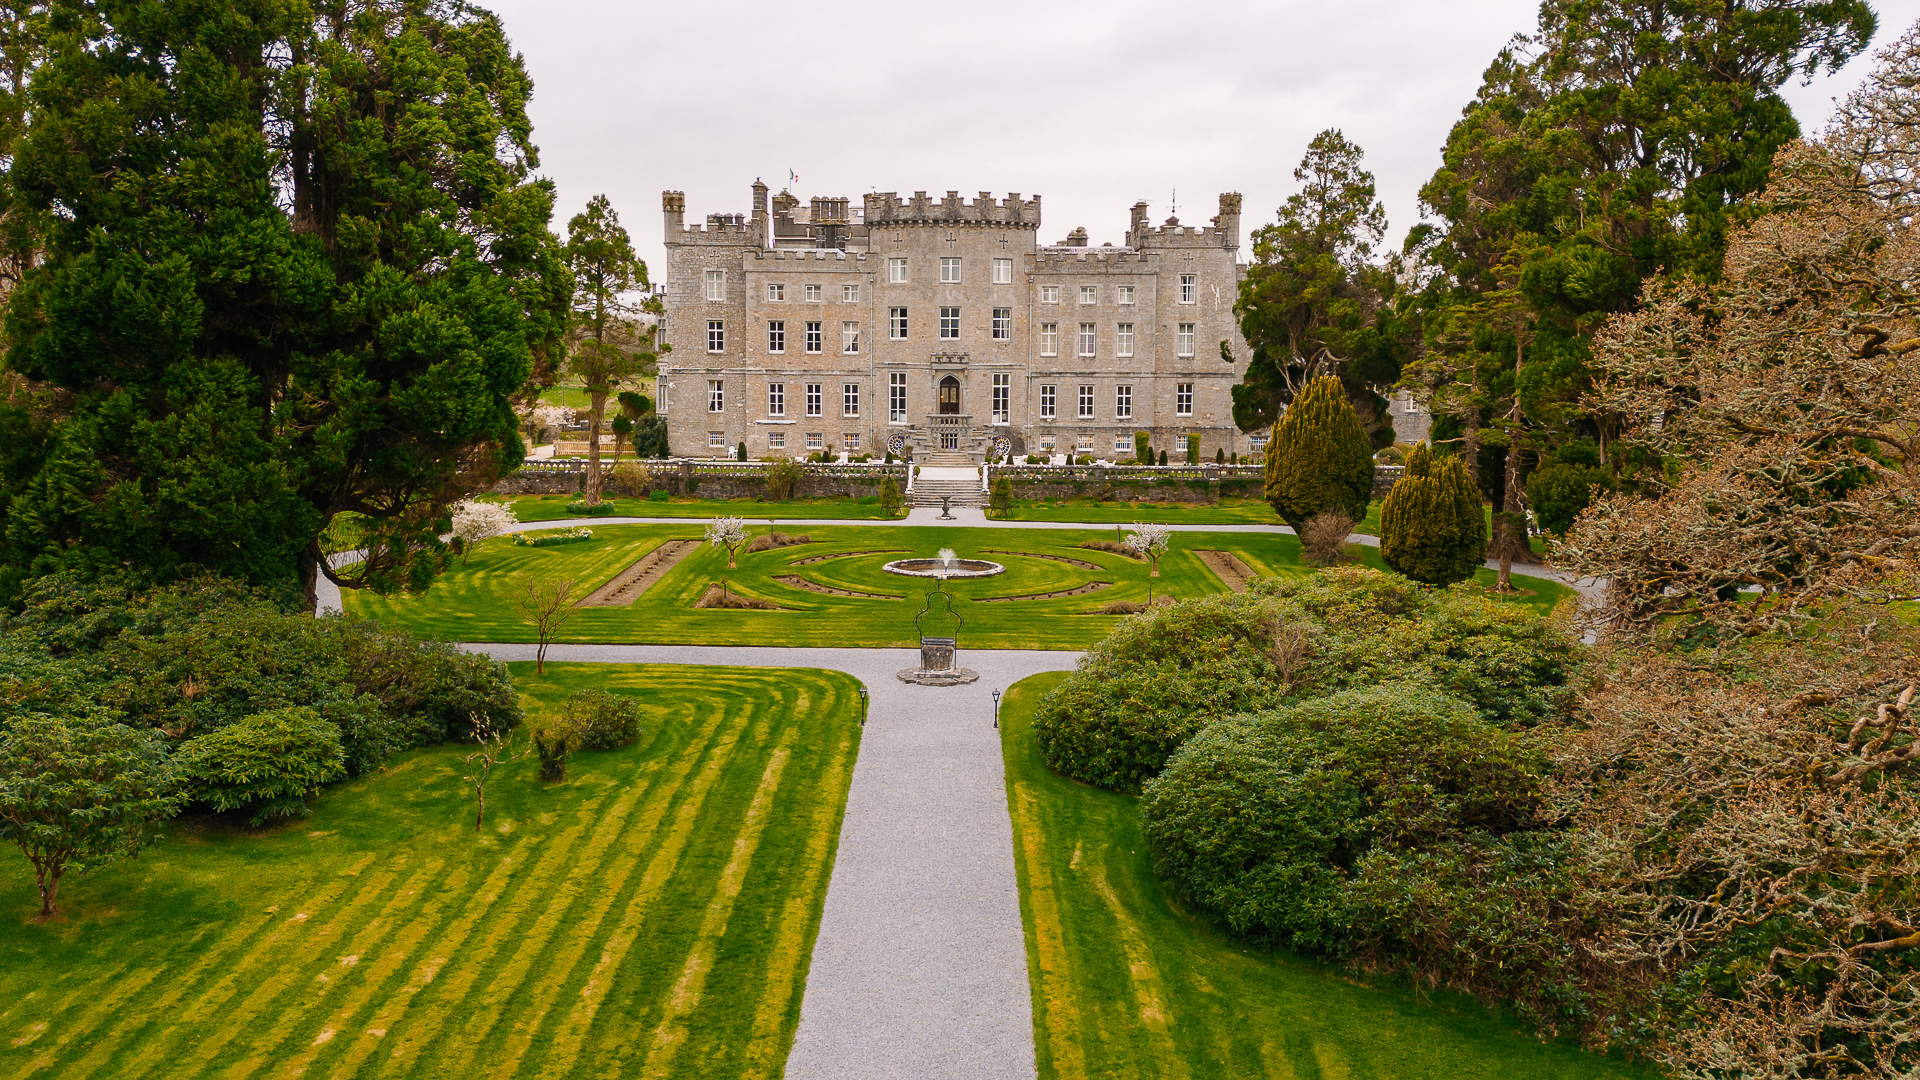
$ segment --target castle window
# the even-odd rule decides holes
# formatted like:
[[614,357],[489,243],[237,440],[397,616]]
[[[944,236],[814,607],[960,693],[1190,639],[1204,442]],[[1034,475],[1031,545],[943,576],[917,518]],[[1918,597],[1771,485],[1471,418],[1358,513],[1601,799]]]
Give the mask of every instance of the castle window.
[[1056,414],[1056,387],[1052,384],[1042,384],[1040,388],[1040,416],[1044,419],[1053,419]]
[[843,417],[858,417],[860,413],[860,385],[856,382],[843,383]]
[[774,320],[768,322],[768,351],[775,354],[784,353],[785,347],[785,333],[783,320]]
[[1009,340],[1011,335],[1011,308],[999,307],[993,309],[992,326],[992,339],[1002,341]]
[[822,321],[808,321],[805,325],[805,352],[817,354],[821,352],[823,347]]
[[[823,400],[822,383],[806,383],[805,388],[805,405],[806,415],[810,417],[817,417],[822,415]],[[810,440],[809,446],[815,446]]]
[[768,388],[768,402],[767,411],[769,416],[780,417],[785,415],[784,402],[784,383],[769,383]]
[[860,286],[857,284],[847,284],[842,286],[843,302],[854,303],[859,302],[860,296]]
[[1095,387],[1091,385],[1080,385],[1078,394],[1079,406],[1078,416],[1082,419],[1091,419],[1094,415],[1094,397]]
[[711,430],[708,434],[708,445],[710,449],[723,449],[725,445],[724,433]]
[[707,326],[708,339],[707,344],[707,352],[712,353],[721,353],[725,351],[725,341],[724,322],[720,320],[709,320]]
[[860,449],[861,441],[860,433],[855,432],[843,433],[843,449],[850,452],[855,452]]
[[767,443],[769,449],[783,449],[785,446],[785,432],[768,432]]
[[1133,449],[1133,443],[1131,439],[1124,435],[1116,435],[1114,439],[1114,452],[1118,455],[1122,455],[1127,453]]
[[1089,433],[1079,433],[1076,438],[1076,448],[1079,453],[1091,453],[1093,449],[1093,435]]
[[767,300],[775,302],[784,301],[784,285],[777,283],[771,283],[767,285]]
[[1119,323],[1116,327],[1116,356],[1123,358],[1131,358],[1134,354],[1134,323]]
[[1057,440],[1056,436],[1050,434],[1041,436],[1040,441],[1040,449],[1048,453],[1052,453],[1055,449],[1057,444]]
[[1009,424],[1010,374],[996,372],[993,376],[992,391],[992,422],[996,424]]
[[704,276],[705,299],[709,301],[724,301],[726,272],[722,270],[707,270]]
[[1095,355],[1096,347],[1096,332],[1094,323],[1085,322],[1079,324],[1078,346],[1078,355],[1082,357],[1091,357]]
[[889,421],[895,423],[901,423],[907,420],[907,377],[905,372],[891,372],[889,382]]
[[856,354],[860,352],[859,337],[859,323],[854,321],[844,321],[842,325],[842,354]]
[[958,339],[960,335],[960,315],[961,309],[957,307],[940,307],[939,312],[939,339]]
[[1180,274],[1179,279],[1179,302],[1183,304],[1192,304],[1197,302],[1197,277],[1193,274]]
[[1191,357],[1195,355],[1195,323],[1179,323],[1177,333],[1177,352],[1180,357]]
[[1097,303],[1097,286],[1081,286],[1079,290],[1079,303],[1083,305],[1092,305]]
[[891,307],[889,311],[889,317],[890,339],[895,340],[905,340],[908,335],[908,309],[904,307]]
[[1133,389],[1131,385],[1121,385],[1116,388],[1116,417],[1120,419],[1128,419],[1132,417],[1132,403]]
[[1056,356],[1058,352],[1058,342],[1059,336],[1057,323],[1041,323],[1040,342],[1040,355],[1049,357]]
[[805,291],[805,300],[811,302],[821,302],[823,298],[822,293],[822,286],[815,284],[809,284],[804,287]]
[[714,413],[720,413],[724,411],[724,380],[708,380],[709,398],[709,412]]
[[1178,383],[1176,389],[1176,416],[1191,416],[1193,412],[1193,383]]
[[940,282],[944,284],[951,283],[959,283],[961,279],[961,261],[959,257],[942,257],[940,261]]
[[1059,287],[1056,285],[1043,285],[1040,290],[1041,296],[1041,302],[1045,304],[1057,304],[1059,297]]
[[1011,284],[1013,279],[1013,260],[1004,258],[995,258],[993,262],[993,284]]
[[813,432],[806,435],[806,448],[810,450],[819,450],[824,448],[824,433]]
[[907,270],[907,259],[903,257],[896,257],[888,259],[888,279],[890,283],[904,283],[908,281]]
[[1135,287],[1130,285],[1118,286],[1117,293],[1117,303],[1121,305],[1133,305],[1135,302]]

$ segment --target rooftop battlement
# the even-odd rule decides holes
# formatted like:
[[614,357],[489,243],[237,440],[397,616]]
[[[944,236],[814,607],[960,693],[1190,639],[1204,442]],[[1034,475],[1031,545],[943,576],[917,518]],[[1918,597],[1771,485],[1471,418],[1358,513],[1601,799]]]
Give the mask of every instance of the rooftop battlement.
[[870,193],[864,197],[866,224],[872,227],[891,225],[944,225],[973,224],[1038,229],[1041,218],[1041,201],[1039,196],[1023,201],[1018,193],[1009,193],[1006,199],[996,201],[990,192],[982,192],[971,202],[962,199],[957,191],[948,191],[943,199],[930,198],[925,191],[918,191],[909,199],[901,199],[896,192]]
[[1239,236],[1242,196],[1235,192],[1220,194],[1219,199],[1219,213],[1208,226],[1182,226],[1177,217],[1169,217],[1162,226],[1154,227],[1148,223],[1146,202],[1134,204],[1126,244],[1133,248],[1223,248],[1236,251],[1239,246]]

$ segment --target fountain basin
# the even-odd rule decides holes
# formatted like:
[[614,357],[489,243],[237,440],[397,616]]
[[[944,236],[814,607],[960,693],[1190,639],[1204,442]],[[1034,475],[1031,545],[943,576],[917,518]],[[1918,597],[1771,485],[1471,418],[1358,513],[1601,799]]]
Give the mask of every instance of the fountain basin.
[[947,562],[937,558],[915,558],[888,562],[883,567],[887,572],[905,576],[928,578],[977,578],[994,576],[1003,573],[1005,569],[1003,565],[992,561],[973,559],[955,559]]

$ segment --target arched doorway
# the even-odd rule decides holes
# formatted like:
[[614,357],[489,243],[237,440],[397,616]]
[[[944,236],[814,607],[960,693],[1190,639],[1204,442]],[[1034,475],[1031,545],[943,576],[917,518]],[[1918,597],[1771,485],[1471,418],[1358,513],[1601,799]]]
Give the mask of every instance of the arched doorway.
[[961,411],[961,398],[959,381],[953,375],[948,375],[940,381],[938,389],[938,413],[942,415],[958,415]]

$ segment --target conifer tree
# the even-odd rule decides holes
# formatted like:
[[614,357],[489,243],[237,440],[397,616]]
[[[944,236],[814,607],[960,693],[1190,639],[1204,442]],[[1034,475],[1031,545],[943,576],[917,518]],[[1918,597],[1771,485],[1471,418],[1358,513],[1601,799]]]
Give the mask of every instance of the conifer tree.
[[1408,454],[1405,473],[1383,501],[1380,520],[1382,560],[1390,567],[1414,580],[1442,587],[1471,578],[1485,560],[1488,535],[1479,493],[1462,460],[1457,456],[1436,457],[1423,443]]
[[1373,465],[1371,444],[1337,376],[1324,376],[1309,383],[1289,408],[1276,429],[1267,453],[1265,495],[1277,514],[1297,531],[1311,518],[1325,510],[1340,510],[1358,521],[1365,517],[1372,493]]

